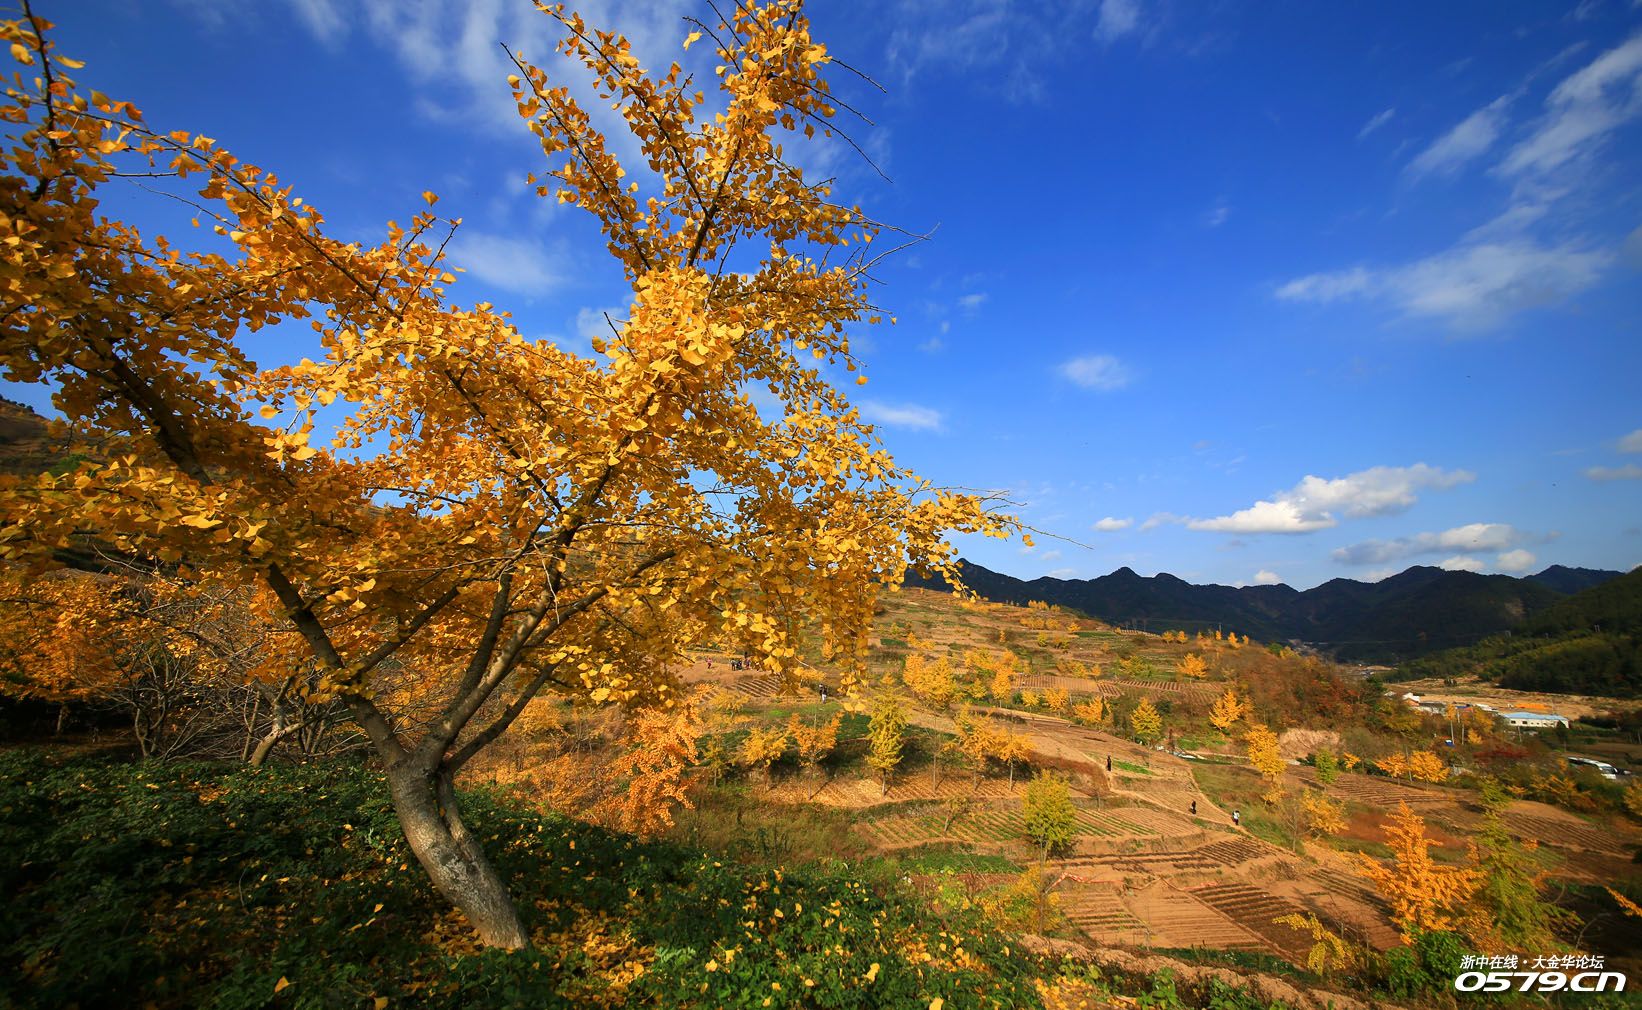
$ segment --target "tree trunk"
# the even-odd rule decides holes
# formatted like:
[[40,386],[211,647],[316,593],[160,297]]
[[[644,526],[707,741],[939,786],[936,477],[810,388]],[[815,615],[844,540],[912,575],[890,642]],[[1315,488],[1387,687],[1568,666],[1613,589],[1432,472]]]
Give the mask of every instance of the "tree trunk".
[[505,885],[484,854],[482,847],[460,818],[450,772],[442,769],[427,777],[410,768],[390,769],[388,777],[394,807],[413,852],[440,894],[462,912],[487,946],[515,949],[526,946],[530,941]]

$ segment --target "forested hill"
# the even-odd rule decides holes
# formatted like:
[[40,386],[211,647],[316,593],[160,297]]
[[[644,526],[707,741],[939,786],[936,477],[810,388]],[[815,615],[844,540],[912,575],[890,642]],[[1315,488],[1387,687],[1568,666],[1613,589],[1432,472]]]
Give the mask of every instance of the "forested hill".
[[1507,687],[1525,690],[1631,697],[1642,695],[1642,572],[1641,568],[1569,597],[1540,612],[1509,633],[1489,637],[1473,646],[1443,651],[1404,665],[1397,674],[1405,679],[1475,675]]
[[[1526,579],[1415,567],[1374,584],[1340,578],[1303,592],[1284,585],[1243,587],[1194,585],[1166,573],[1146,578],[1127,568],[1090,580],[1063,580],[1045,577],[1026,582],[962,561],[963,579],[979,595],[998,602],[1022,603],[1033,599],[1064,606],[1112,623],[1157,631],[1175,628],[1192,631],[1217,627],[1269,641],[1300,640],[1348,661],[1395,662],[1478,641],[1513,628],[1567,597],[1557,586],[1583,587],[1611,580],[1621,573],[1554,567]],[[909,584],[938,589],[946,587],[943,580],[909,576]]]

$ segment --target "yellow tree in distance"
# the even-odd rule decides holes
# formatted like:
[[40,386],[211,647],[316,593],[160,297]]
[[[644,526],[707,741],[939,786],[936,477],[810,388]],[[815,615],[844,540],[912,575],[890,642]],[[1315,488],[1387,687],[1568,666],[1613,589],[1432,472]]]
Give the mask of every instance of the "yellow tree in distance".
[[[878,587],[900,581],[908,561],[956,582],[948,531],[1005,535],[1014,525],[974,496],[941,491],[896,464],[819,365],[855,370],[846,328],[877,319],[865,289],[877,224],[783,161],[778,136],[828,133],[835,108],[823,73],[832,61],[795,0],[774,0],[698,26],[717,54],[714,106],[672,65],[658,74],[641,69],[626,40],[556,6],[541,6],[565,31],[558,51],[586,68],[636,140],[647,166],[623,166],[569,91],[520,55],[511,84],[519,113],[547,159],[537,192],[593,215],[632,292],[624,317],[586,358],[521,333],[494,305],[455,306],[442,250],[457,225],[425,207],[369,245],[330,236],[324,216],[271,172],[239,160],[207,136],[150,126],[133,104],[79,88],[45,36],[49,25],[32,15],[4,26],[19,68],[0,107],[10,144],[0,155],[1,376],[53,386],[53,405],[83,434],[116,439],[107,458],[0,487],[0,557],[13,566],[48,567],[86,530],[117,551],[268,593],[314,669],[308,698],[341,701],[380,759],[408,844],[436,887],[492,946],[521,947],[529,940],[503,881],[462,819],[453,777],[544,691],[637,709],[683,703],[667,665],[703,639],[729,644],[769,670],[790,671],[802,634],[858,678]],[[173,192],[216,237],[198,253],[109,217],[103,195],[130,175]],[[241,338],[288,319],[314,328],[314,356],[286,367],[259,367]],[[418,719],[401,719],[377,683],[387,669],[418,700]],[[766,417],[748,399],[747,389],[767,389],[781,404]]]
[[1246,715],[1248,710],[1248,703],[1238,698],[1234,688],[1229,687],[1213,703],[1209,716],[1210,723],[1223,732],[1229,733],[1234,725]]

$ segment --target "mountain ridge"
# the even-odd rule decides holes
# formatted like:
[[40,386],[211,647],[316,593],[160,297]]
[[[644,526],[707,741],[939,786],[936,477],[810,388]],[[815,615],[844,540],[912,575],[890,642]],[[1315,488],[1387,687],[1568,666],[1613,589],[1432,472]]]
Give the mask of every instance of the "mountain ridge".
[[[1303,642],[1344,660],[1393,662],[1475,642],[1510,629],[1579,590],[1606,582],[1624,573],[1555,565],[1529,576],[1486,575],[1417,565],[1373,584],[1339,577],[1302,592],[1284,584],[1240,587],[1191,584],[1167,572],[1145,578],[1126,566],[1094,579],[1059,579],[1046,576],[1024,581],[983,567],[960,559],[960,575],[968,587],[987,599],[1015,604],[1035,600],[1067,607],[1108,622],[1151,630],[1223,628],[1263,640]],[[950,588],[943,579],[919,577],[909,571],[907,584],[932,589]]]

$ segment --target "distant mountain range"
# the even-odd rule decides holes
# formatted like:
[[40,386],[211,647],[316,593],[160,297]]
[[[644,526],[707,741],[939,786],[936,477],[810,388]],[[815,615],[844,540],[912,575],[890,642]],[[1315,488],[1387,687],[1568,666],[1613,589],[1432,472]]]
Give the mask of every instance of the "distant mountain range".
[[1559,600],[1504,634],[1490,636],[1473,645],[1441,651],[1405,664],[1398,672],[1399,678],[1476,676],[1514,689],[1634,698],[1642,694],[1642,568]]
[[[1126,567],[1096,579],[1066,580],[1044,577],[1025,582],[965,561],[960,563],[964,583],[987,600],[1020,604],[1033,599],[1063,606],[1111,623],[1154,631],[1222,628],[1265,641],[1300,641],[1347,661],[1393,663],[1455,646],[1465,646],[1510,629],[1574,593],[1615,579],[1621,572],[1555,566],[1526,577],[1487,575],[1417,566],[1373,584],[1339,578],[1303,592],[1284,585],[1241,587],[1194,585],[1166,573],[1147,578]],[[909,585],[946,589],[944,580],[923,579],[909,572]]]

